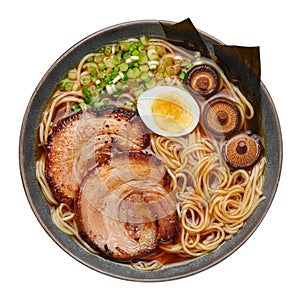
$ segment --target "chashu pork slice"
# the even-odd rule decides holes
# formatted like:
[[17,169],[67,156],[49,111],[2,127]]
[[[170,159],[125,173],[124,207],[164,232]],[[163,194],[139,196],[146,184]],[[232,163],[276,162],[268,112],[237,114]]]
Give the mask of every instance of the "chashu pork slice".
[[169,189],[169,182],[167,173],[163,163],[154,155],[135,152],[123,152],[112,157],[103,164],[94,168],[83,180],[76,203],[77,222],[81,235],[90,245],[101,253],[115,260],[125,261],[145,257],[154,252],[159,242],[167,243],[172,241],[177,235],[176,201]]
[[46,162],[46,177],[54,197],[59,201],[72,204],[77,195],[80,183],[86,173],[101,161],[110,157],[114,149],[118,151],[131,150],[137,151],[146,148],[149,142],[149,137],[141,120],[134,111],[112,106],[108,106],[100,109],[76,113],[60,122],[52,131],[48,139]]

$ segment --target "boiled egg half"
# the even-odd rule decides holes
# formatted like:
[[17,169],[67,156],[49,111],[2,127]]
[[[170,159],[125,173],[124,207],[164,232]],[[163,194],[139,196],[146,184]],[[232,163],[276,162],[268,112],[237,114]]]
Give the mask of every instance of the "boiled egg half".
[[199,105],[193,97],[186,91],[180,88],[171,86],[158,86],[146,91],[140,95],[137,101],[137,107],[140,117],[148,128],[155,133],[164,136],[181,136],[190,133],[197,125],[199,121],[200,113]]

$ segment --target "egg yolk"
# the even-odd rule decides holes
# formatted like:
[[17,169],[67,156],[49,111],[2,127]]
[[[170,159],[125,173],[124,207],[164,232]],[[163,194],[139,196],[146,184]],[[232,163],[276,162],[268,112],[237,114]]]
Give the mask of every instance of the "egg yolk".
[[165,131],[172,133],[176,133],[184,131],[193,121],[194,118],[191,112],[191,108],[188,104],[186,100],[180,95],[176,93],[169,93],[165,95],[161,95],[154,99],[152,106],[152,112],[154,121],[159,128]]

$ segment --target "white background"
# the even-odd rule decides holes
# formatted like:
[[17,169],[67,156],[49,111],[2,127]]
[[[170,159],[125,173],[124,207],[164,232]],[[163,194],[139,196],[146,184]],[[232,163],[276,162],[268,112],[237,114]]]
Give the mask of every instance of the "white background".
[[[265,1],[261,0],[237,1],[232,0],[196,1],[115,0],[61,1],[11,1],[1,1],[0,8],[1,51],[0,75],[1,169],[1,211],[0,215],[1,241],[0,251],[1,299],[102,299],[106,297],[117,299],[151,299],[166,297],[170,299],[267,299],[300,299],[299,284],[299,213],[300,209],[299,180],[299,134],[300,110],[299,84],[300,74],[299,11],[296,0]],[[41,227],[28,204],[21,182],[18,160],[18,144],[22,118],[31,95],[42,76],[56,59],[75,43],[95,31],[126,21],[149,19],[168,20],[178,22],[189,17],[197,28],[212,35],[229,45],[260,46],[261,58],[262,80],[271,94],[280,118],[284,144],[284,155],[282,175],[278,190],[269,212],[255,233],[238,251],[222,262],[206,271],[183,279],[160,283],[137,283],[111,278],[96,272],[79,263],[58,247]]]

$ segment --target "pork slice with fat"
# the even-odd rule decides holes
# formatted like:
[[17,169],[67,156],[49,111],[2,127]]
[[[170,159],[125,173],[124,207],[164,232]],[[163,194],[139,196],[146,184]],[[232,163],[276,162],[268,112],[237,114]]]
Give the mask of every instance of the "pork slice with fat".
[[[46,162],[46,177],[54,197],[61,202],[73,203],[77,195],[80,183],[85,174],[96,165],[103,161],[111,156],[111,149],[134,150],[134,151],[143,149],[147,147],[149,142],[149,137],[145,132],[145,128],[135,112],[129,110],[112,107],[107,107],[100,109],[77,113],[68,117],[59,123],[52,131],[48,139]],[[126,132],[128,128],[133,130],[131,135]],[[130,122],[133,118],[134,122]]]
[[176,237],[178,224],[175,211],[176,201],[165,184],[167,174],[163,163],[153,155],[134,152],[116,154],[109,160],[93,169],[83,180],[76,203],[76,211],[78,227],[83,238],[101,253],[113,259],[125,261],[144,257],[154,252],[159,242],[170,242]]

